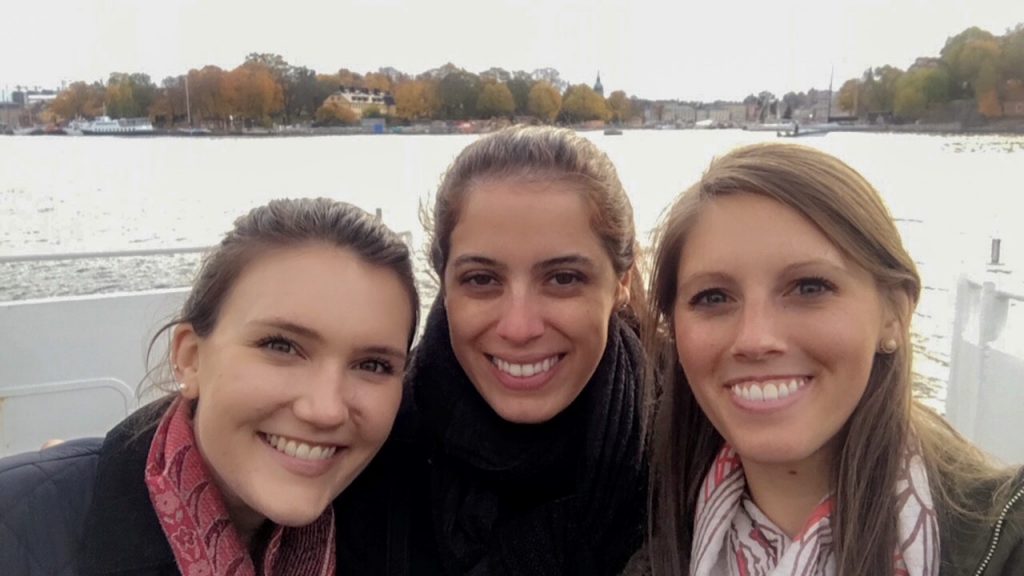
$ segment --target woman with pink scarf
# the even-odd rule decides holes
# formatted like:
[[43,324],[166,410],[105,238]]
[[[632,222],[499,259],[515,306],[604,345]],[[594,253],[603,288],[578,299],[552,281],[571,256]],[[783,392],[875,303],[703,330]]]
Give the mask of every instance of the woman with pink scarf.
[[131,415],[102,439],[73,440],[35,453],[0,460],[0,567],[3,574],[236,575],[334,575],[336,568],[335,525],[331,503],[369,463],[390,432],[402,395],[402,377],[417,322],[418,302],[408,249],[400,238],[367,213],[351,205],[327,199],[275,200],[246,214],[204,260],[182,312],[153,339],[169,333],[171,394]]
[[848,165],[818,150],[793,145],[763,144],[741,148],[713,161],[700,181],[681,195],[668,212],[657,237],[650,294],[662,329],[650,337],[651,358],[662,358],[661,389],[653,437],[651,532],[647,554],[653,574],[761,576],[765,575],[930,576],[953,574],[1024,574],[1024,487],[1021,475],[1000,468],[956,433],[941,417],[912,398],[910,322],[921,290],[920,278],[876,189]]

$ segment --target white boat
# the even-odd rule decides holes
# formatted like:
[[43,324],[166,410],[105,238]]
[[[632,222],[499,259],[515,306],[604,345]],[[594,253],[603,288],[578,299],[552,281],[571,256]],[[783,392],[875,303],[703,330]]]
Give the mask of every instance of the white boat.
[[100,116],[91,121],[76,120],[71,122],[66,130],[69,134],[96,135],[143,135],[155,133],[155,129],[148,118],[133,118],[113,119],[107,116]]

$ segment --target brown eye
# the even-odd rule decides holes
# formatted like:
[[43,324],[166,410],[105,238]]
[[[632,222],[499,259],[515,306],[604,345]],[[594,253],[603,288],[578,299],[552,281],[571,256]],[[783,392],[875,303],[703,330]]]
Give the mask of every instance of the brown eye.
[[556,286],[565,287],[574,285],[583,282],[584,279],[580,273],[568,271],[564,271],[562,272],[557,272],[550,277],[550,283]]

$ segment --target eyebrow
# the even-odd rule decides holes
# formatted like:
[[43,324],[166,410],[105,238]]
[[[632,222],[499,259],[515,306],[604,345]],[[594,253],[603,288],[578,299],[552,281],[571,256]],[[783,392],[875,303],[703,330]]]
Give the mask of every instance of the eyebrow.
[[[323,343],[326,339],[318,332],[305,326],[287,320],[275,318],[252,321],[250,324],[263,327],[273,328],[308,338],[318,343]],[[389,356],[404,363],[408,354],[401,349],[385,345],[372,345],[357,349],[360,354],[372,354]]]
[[[791,274],[804,268],[822,266],[843,272],[847,272],[847,268],[840,263],[825,259],[817,258],[793,263],[786,266],[782,269],[782,274],[785,275]],[[710,280],[720,282],[730,281],[732,276],[724,272],[713,270],[699,270],[696,272],[688,275],[679,282],[679,288],[698,280],[705,281]]]
[[293,322],[288,320],[277,318],[269,318],[252,321],[250,324],[262,327],[273,328],[309,338],[319,343],[324,341],[324,337],[318,332],[308,327]]
[[[582,254],[568,254],[547,259],[540,262],[534,265],[532,269],[539,270],[546,270],[563,266],[572,265],[590,268],[595,268],[594,260]],[[475,254],[468,254],[459,256],[452,261],[452,267],[459,267],[476,264],[500,270],[506,270],[508,266],[492,258]]]

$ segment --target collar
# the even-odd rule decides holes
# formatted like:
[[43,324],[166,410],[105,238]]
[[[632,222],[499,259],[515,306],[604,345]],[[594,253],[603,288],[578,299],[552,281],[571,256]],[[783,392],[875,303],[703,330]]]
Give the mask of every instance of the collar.
[[82,571],[86,574],[103,574],[141,572],[157,572],[163,567],[175,568],[175,559],[157,518],[144,480],[146,460],[157,422],[169,403],[165,399],[150,404],[140,409],[112,430],[105,439],[100,452],[94,494],[84,524],[84,536],[80,553]]

